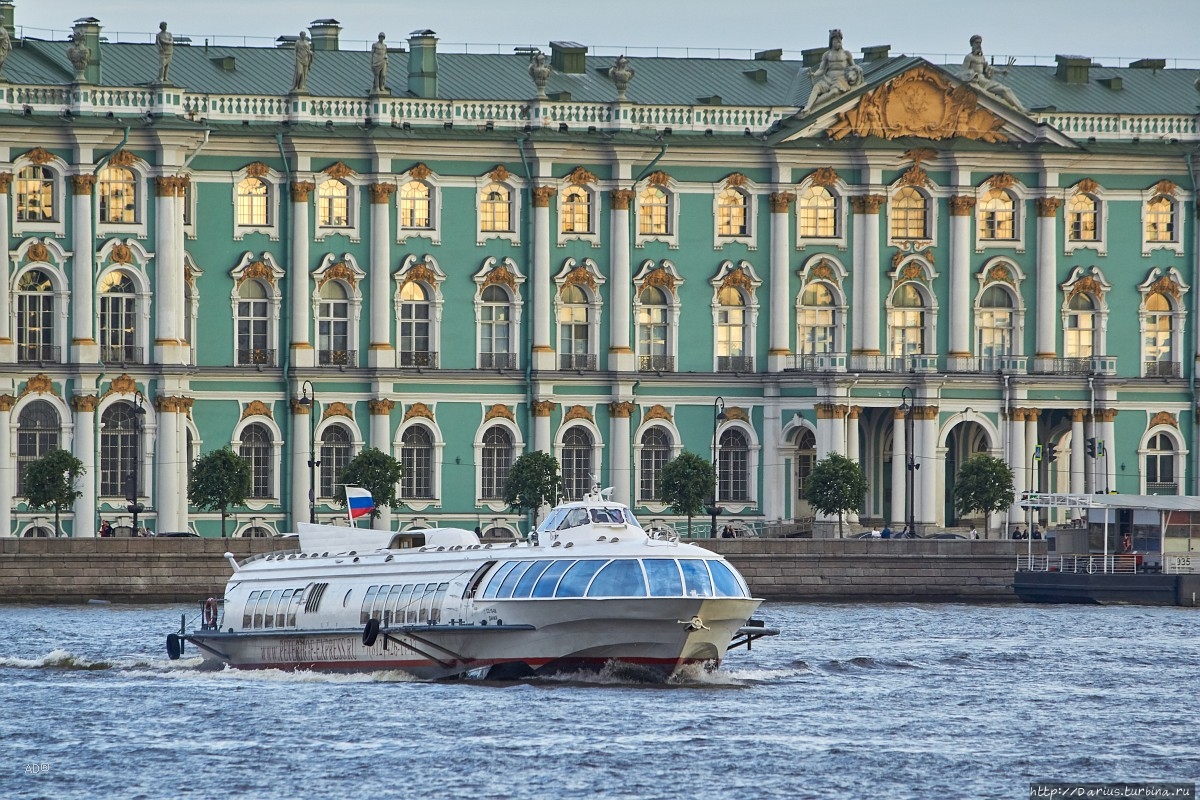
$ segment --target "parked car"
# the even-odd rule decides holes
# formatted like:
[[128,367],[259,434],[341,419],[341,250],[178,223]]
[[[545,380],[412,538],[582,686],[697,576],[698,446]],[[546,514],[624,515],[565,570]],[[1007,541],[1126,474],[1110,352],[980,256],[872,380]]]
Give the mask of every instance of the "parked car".
[[925,538],[929,539],[944,540],[964,540],[969,538],[960,534],[948,532],[942,532],[929,535]]
[[857,535],[853,538],[860,539],[877,539],[881,538],[881,532],[873,530],[871,531],[867,531]]

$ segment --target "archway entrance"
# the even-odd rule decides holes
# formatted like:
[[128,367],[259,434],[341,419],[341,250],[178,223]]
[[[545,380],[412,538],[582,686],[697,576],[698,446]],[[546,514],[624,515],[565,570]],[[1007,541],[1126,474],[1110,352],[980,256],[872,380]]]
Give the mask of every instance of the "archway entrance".
[[945,489],[944,512],[945,523],[947,527],[960,524],[954,501],[954,489],[959,471],[968,458],[979,453],[988,453],[991,449],[990,438],[985,428],[976,422],[964,421],[955,426],[948,434],[946,444],[946,453],[944,465],[944,485]]

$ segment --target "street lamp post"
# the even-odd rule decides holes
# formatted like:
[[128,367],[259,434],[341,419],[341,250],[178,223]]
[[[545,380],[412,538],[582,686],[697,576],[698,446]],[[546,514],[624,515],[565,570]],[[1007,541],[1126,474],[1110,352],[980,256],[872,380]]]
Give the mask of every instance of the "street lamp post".
[[310,470],[309,502],[310,506],[310,524],[316,524],[315,509],[316,487],[316,468],[321,463],[315,457],[315,415],[316,411],[315,392],[311,381],[305,380],[302,385],[302,396],[298,402],[308,408],[310,423],[310,456],[308,462]]
[[719,496],[719,443],[717,437],[719,424],[727,419],[723,397],[717,397],[714,401],[714,421],[712,442],[714,471],[717,479],[714,485],[712,502],[708,509],[711,518],[710,531],[710,538],[716,538],[716,526],[717,516],[723,511],[718,504]]
[[915,522],[914,495],[915,470],[921,465],[916,464],[913,452],[914,448],[913,435],[913,393],[910,387],[905,386],[901,389],[902,402],[899,408],[905,415],[906,450],[905,457],[905,498],[907,521],[907,528],[910,535],[916,535]]
[[140,489],[139,475],[141,455],[141,435],[143,428],[143,421],[146,411],[143,404],[145,399],[141,392],[137,391],[134,398],[134,447],[132,468],[126,499],[130,502],[126,509],[132,514],[132,536],[139,536],[139,514],[144,508],[139,501]]

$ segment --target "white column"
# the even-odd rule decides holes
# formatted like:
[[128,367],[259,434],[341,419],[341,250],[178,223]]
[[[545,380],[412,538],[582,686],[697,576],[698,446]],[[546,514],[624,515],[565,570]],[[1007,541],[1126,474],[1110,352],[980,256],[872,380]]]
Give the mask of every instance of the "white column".
[[71,305],[73,362],[95,362],[100,354],[94,333],[94,308],[93,301],[96,289],[94,274],[94,251],[91,196],[95,180],[93,175],[77,175],[69,177],[72,187],[72,230],[73,266],[71,280]]
[[[1009,465],[1013,472],[1014,480],[1014,492],[1017,497],[1027,489],[1026,474],[1027,467],[1026,463],[1025,410],[1020,408],[1013,408],[1010,413],[1010,418],[1008,424],[1008,436],[1010,447],[1010,460]],[[1015,501],[1009,512],[1009,520],[1012,525],[1022,523],[1026,512]]]
[[[310,367],[315,366],[315,352],[310,334],[311,299],[310,295],[309,228],[308,198],[315,185],[308,181],[296,181],[291,185],[292,215],[292,227],[288,283],[290,296],[291,328],[292,332],[290,346],[293,366]],[[296,519],[308,519],[307,507],[303,516]],[[307,466],[304,471],[307,477]]]
[[296,530],[299,522],[308,522],[310,518],[310,494],[312,490],[309,462],[311,450],[312,434],[310,426],[314,409],[293,400],[291,404],[292,412],[292,429],[291,433],[292,449],[292,483],[295,488],[291,495],[292,530]]
[[1036,446],[1040,444],[1038,434],[1038,426],[1037,421],[1040,412],[1036,409],[1026,409],[1024,433],[1025,445],[1025,458],[1022,468],[1026,473],[1025,485],[1028,491],[1046,491],[1041,485],[1039,473],[1040,468],[1038,464],[1032,460],[1034,456]]
[[791,191],[770,194],[770,290],[769,294],[770,330],[768,365],[768,372],[781,372],[786,366],[787,357],[791,354],[790,343],[790,328],[791,314],[789,310],[791,297],[789,266],[790,207],[796,196]]
[[[174,218],[177,207],[176,195],[178,179],[169,177],[155,177],[155,222],[154,297],[155,323],[154,356],[156,363],[180,363],[177,352],[183,321],[175,316],[182,308],[182,302],[177,295],[182,295],[183,287],[181,254],[178,243],[175,238],[178,233]],[[164,443],[160,441],[157,446],[164,447]]]
[[[387,399],[369,401],[370,417],[369,429],[370,446],[390,455],[392,452],[390,414],[395,405],[394,401]],[[381,530],[392,530],[393,510],[389,507],[382,507],[379,519],[372,522],[372,527]]]
[[[98,489],[95,409],[99,401],[97,395],[78,395],[72,398],[72,407],[74,411],[74,429],[72,443],[73,454],[82,462],[84,470],[76,487],[81,493],[73,508],[74,519],[73,532],[74,537],[95,537],[98,533],[97,503]],[[6,420],[0,419],[0,423],[7,432]]]
[[1076,409],[1072,411],[1069,490],[1072,494],[1083,494],[1086,490],[1086,446],[1084,428],[1084,419],[1087,413],[1082,409]]
[[631,478],[632,470],[631,447],[631,415],[635,406],[631,401],[616,401],[609,404],[610,420],[610,439],[611,453],[609,467],[609,483],[614,489],[613,498],[622,504],[631,505]]
[[920,468],[914,472],[914,477],[918,482],[918,491],[914,492],[917,497],[917,522],[923,526],[931,526],[936,524],[938,514],[936,506],[937,487],[942,477],[939,473],[939,462],[936,456],[938,423],[938,407],[928,406],[922,409],[918,418],[915,436],[918,440],[916,450]]
[[389,304],[391,271],[390,264],[390,198],[395,189],[395,185],[388,183],[374,183],[369,187],[370,201],[370,309],[370,342],[368,356],[369,367],[395,368],[395,350],[391,342],[392,315]]
[[778,387],[764,387],[764,409],[763,422],[764,456],[762,507],[765,519],[770,521],[783,519],[785,512],[785,492],[788,485],[786,465],[781,438],[781,417]]
[[[9,290],[11,283],[11,264],[9,256],[8,244],[10,240],[9,207],[9,189],[12,177],[12,173],[0,173],[0,240],[4,245],[0,252],[0,287],[4,287],[0,294],[0,361],[15,361],[15,354],[11,353],[13,342],[13,333],[11,329],[11,294]],[[7,527],[0,527],[0,536],[9,534]],[[0,450],[0,453],[7,453],[7,450]],[[8,496],[0,493],[0,497]]]
[[[860,464],[860,442],[859,419],[862,409],[858,406],[851,406],[848,410],[847,417],[845,421],[845,449],[847,458]],[[846,517],[848,521],[857,523],[859,519],[859,514],[855,512],[849,512]],[[778,462],[782,464],[782,453],[776,457]]]
[[[15,401],[14,395],[0,395],[0,537],[8,537],[14,535],[12,528],[12,508],[15,492],[16,466],[11,438],[11,411]],[[75,519],[79,519],[82,497],[75,504]],[[94,491],[91,495],[94,504]]]
[[556,404],[551,401],[534,401],[533,406],[534,427],[532,443],[532,451],[540,451],[552,454],[551,423],[551,414]]
[[840,452],[837,446],[838,440],[837,429],[841,427],[841,419],[836,413],[834,404],[825,402],[816,404],[815,408],[817,420],[816,427],[816,457],[818,461],[823,460],[834,452]]
[[178,397],[159,397],[156,402],[158,430],[155,442],[155,469],[153,473],[156,485],[155,507],[157,514],[157,533],[185,530],[177,527],[180,514],[180,504],[185,503],[186,487],[181,486],[179,465],[185,459],[177,449],[180,420]]
[[880,352],[880,321],[882,310],[880,299],[880,248],[879,213],[886,200],[881,194],[852,198],[856,257],[860,259],[854,270],[855,279],[863,283],[859,295],[861,306],[851,312],[861,316],[861,340],[853,343],[853,353],[877,356]]
[[905,413],[897,409],[893,413],[893,435],[891,472],[892,476],[891,495],[891,520],[885,520],[885,524],[890,522],[897,531],[902,530],[907,518],[905,485],[907,447],[906,440]]
[[968,357],[971,353],[971,336],[970,311],[973,305],[970,296],[971,212],[975,204],[974,198],[969,196],[954,196],[949,199],[950,216],[949,249],[949,289],[951,320],[949,335],[949,357]]
[[1057,248],[1056,237],[1057,222],[1056,213],[1061,201],[1056,198],[1041,198],[1036,201],[1037,215],[1037,240],[1036,263],[1037,274],[1036,287],[1036,357],[1051,358],[1057,354],[1056,337],[1057,329],[1055,319],[1057,288],[1056,252]]
[[630,251],[629,204],[633,195],[633,191],[617,189],[610,192],[612,207],[609,236],[611,280],[609,287],[611,303],[610,348],[610,369],[621,371],[636,371],[636,358],[631,346],[631,276],[632,268]]
[[1099,413],[1101,434],[1104,442],[1105,455],[1101,462],[1099,474],[1103,476],[1107,473],[1107,479],[1101,490],[1106,489],[1111,492],[1116,490],[1116,476],[1118,457],[1117,444],[1115,438],[1115,417],[1118,412],[1114,409],[1106,409]]
[[[533,239],[532,246],[533,297],[532,320],[534,369],[554,369],[554,355],[551,336],[553,314],[551,300],[550,255],[550,227],[549,202],[556,190],[549,186],[538,186],[533,188]],[[605,365],[601,364],[599,368],[604,369]],[[614,327],[616,321],[614,308]]]

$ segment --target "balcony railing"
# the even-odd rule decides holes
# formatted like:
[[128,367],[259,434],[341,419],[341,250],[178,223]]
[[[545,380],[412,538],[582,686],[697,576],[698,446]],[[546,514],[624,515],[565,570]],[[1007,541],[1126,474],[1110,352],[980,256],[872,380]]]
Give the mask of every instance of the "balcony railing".
[[357,351],[353,350],[341,350],[337,349],[327,350],[318,350],[318,364],[322,366],[357,366]]
[[101,361],[108,364],[144,364],[143,348],[138,346],[112,345],[101,346],[100,355]]
[[1143,373],[1145,377],[1177,378],[1181,377],[1181,363],[1172,361],[1148,361],[1144,363]]
[[784,364],[784,371],[815,372],[846,372],[847,358],[844,353],[825,353],[823,354],[798,354],[785,357]]
[[1179,495],[1177,482],[1159,482],[1147,482],[1146,487],[1146,493],[1149,495]]
[[665,355],[643,355],[639,357],[639,371],[646,372],[675,372],[675,360],[673,356]]
[[434,351],[399,351],[399,367],[424,368],[432,368],[436,369],[438,366],[438,353]]
[[946,360],[945,368],[946,372],[959,373],[1026,373],[1028,357],[1020,356],[948,356]]
[[17,359],[19,363],[61,363],[61,350],[59,346],[44,344],[18,344],[17,349]]
[[754,361],[753,356],[718,356],[717,367],[717,372],[749,373],[754,371]]
[[559,368],[562,370],[595,371],[598,363],[597,356],[593,354],[579,353],[581,354],[559,354]]
[[855,372],[887,372],[891,371],[891,357],[877,354],[853,354],[850,358],[850,369]]
[[517,364],[516,353],[479,353],[479,361],[480,368],[501,369],[515,369]]
[[1035,358],[1032,373],[1048,375],[1087,375],[1094,374],[1111,375],[1116,374],[1116,364],[1117,358],[1113,356],[1092,356],[1088,357]]
[[275,366],[276,362],[276,349],[258,348],[251,349],[241,349],[237,350],[237,365]]

